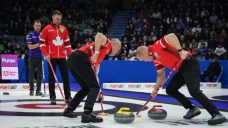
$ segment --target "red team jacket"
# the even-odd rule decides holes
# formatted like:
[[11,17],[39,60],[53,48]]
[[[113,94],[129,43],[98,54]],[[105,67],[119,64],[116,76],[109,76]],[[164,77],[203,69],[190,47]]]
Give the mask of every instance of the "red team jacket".
[[[173,46],[169,45],[165,37],[155,42],[153,45],[149,45],[148,49],[149,51],[149,55],[154,57],[154,59],[153,61],[157,70],[157,72],[163,70],[164,68],[164,66],[170,69],[171,70],[175,69],[174,68],[181,59],[177,50]],[[182,64],[179,65],[176,70],[178,70],[181,66]],[[191,56],[191,53],[187,52],[189,53],[189,56]]]
[[46,57],[48,55],[50,55],[50,58],[66,58],[66,55],[65,50],[66,50],[69,56],[72,52],[71,44],[70,42],[70,38],[69,38],[67,29],[63,26],[62,25],[56,26],[52,24],[50,24],[46,26],[42,31],[39,39],[39,43],[42,54]]
[[[108,38],[107,41],[105,45],[103,46],[101,46],[99,54],[97,60],[94,64],[96,65],[101,63],[104,58],[107,54],[111,54],[112,44],[111,46],[111,42]],[[95,42],[93,42],[80,48],[77,50],[81,51],[86,54],[90,63],[92,64],[91,59],[91,58],[93,55],[95,51]]]

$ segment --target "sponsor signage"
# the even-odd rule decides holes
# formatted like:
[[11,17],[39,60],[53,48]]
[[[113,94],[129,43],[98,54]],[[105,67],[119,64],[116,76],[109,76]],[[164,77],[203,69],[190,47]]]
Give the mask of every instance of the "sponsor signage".
[[5,80],[18,80],[18,62],[17,55],[9,54],[1,54],[0,57],[0,62],[1,72],[0,72],[1,74],[0,79]]

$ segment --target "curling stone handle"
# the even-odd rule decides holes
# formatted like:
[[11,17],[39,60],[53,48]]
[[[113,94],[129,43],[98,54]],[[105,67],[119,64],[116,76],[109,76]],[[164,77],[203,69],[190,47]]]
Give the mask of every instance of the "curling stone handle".
[[163,106],[161,105],[154,105],[151,110],[156,110],[156,108],[161,108]]
[[131,109],[126,107],[121,107],[118,111],[117,113],[120,114],[131,114],[133,112],[128,111]]

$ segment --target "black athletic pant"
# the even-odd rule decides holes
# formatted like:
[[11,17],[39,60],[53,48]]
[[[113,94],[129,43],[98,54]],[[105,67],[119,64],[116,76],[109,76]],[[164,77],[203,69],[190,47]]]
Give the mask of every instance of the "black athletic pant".
[[[66,59],[51,59],[51,63],[55,72],[56,72],[56,67],[58,66],[62,77],[64,90],[65,98],[66,99],[70,98],[71,96],[70,90],[69,79],[68,70],[66,62]],[[48,78],[49,85],[49,89],[50,99],[54,99],[56,98],[55,89],[55,79],[51,69],[48,63],[49,79]]]
[[30,91],[33,92],[34,90],[34,81],[35,71],[37,70],[36,84],[37,88],[36,91],[37,93],[41,91],[41,87],[42,75],[42,58],[40,57],[29,57],[29,81]]
[[219,113],[218,109],[217,109],[211,101],[204,95],[200,89],[200,68],[199,64],[197,60],[191,57],[190,59],[184,61],[182,66],[177,73],[176,73],[166,89],[167,94],[173,97],[179,101],[186,109],[191,108],[193,107],[192,103],[181,93],[178,91],[185,83],[191,96],[199,102],[211,115]]
[[67,61],[68,67],[71,72],[73,76],[77,81],[80,85],[81,89],[74,97],[72,101],[69,106],[70,107],[74,110],[76,109],[76,108],[85,97],[87,96],[87,97],[84,108],[85,112],[88,111],[88,113],[91,113],[93,111],[93,107],[96,101],[96,99],[100,89],[97,81],[96,76],[92,68],[87,56],[82,52],[80,51],[76,51],[71,54]]

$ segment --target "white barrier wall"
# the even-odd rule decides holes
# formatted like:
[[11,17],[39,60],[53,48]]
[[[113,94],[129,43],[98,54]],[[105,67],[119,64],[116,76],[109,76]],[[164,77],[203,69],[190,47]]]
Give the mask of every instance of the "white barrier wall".
[[[27,83],[0,83],[0,91],[29,91],[29,84]],[[44,88],[44,84],[42,82],[41,86],[42,90]],[[45,87],[48,91],[48,85],[46,82]],[[63,89],[63,83],[60,83],[61,88]],[[36,89],[36,85],[34,88]],[[57,89],[57,84],[56,87]]]
[[[125,90],[126,89],[130,90],[133,89],[131,90],[140,89],[153,89],[156,83],[103,83],[103,88],[106,89],[121,90],[121,89]],[[204,89],[220,89],[221,87],[221,83],[219,82],[201,82],[200,85],[201,87],[199,88]],[[186,86],[183,86],[183,88],[186,88]]]

